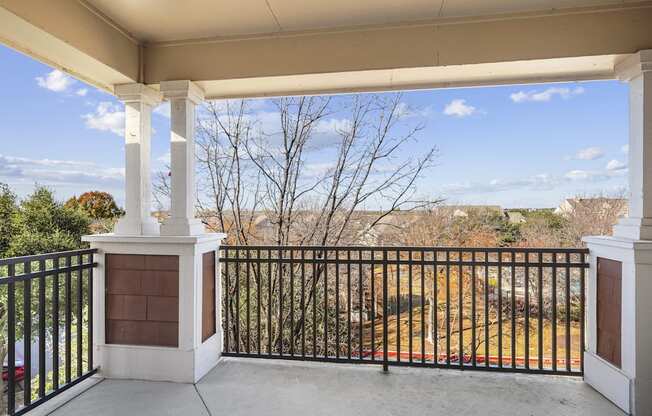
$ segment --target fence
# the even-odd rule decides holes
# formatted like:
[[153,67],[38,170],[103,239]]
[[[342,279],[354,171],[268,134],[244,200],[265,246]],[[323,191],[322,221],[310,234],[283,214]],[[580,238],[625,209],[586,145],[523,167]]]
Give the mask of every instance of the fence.
[[[92,354],[92,312],[93,269],[96,265],[93,260],[94,250],[88,249],[5,259],[0,259],[0,318],[6,326],[6,344],[7,364],[3,372],[3,378],[5,382],[6,410],[9,415],[21,415],[95,373]],[[16,342],[22,342],[23,362],[16,360]],[[17,401],[18,394],[22,394],[22,406]],[[39,353],[33,358],[32,351],[35,347]],[[32,374],[32,367],[37,367],[36,374]]]
[[581,375],[584,344],[584,281],[588,251],[583,249],[520,248],[387,247],[307,247],[227,246],[221,248],[224,355],[318,361],[380,364],[384,366],[402,365],[575,375]]

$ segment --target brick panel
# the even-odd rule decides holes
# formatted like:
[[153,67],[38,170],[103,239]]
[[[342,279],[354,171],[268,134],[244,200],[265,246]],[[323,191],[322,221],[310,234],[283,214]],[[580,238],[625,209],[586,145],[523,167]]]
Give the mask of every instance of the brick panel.
[[151,296],[147,298],[147,320],[151,321],[174,322],[178,322],[178,298],[174,297],[157,297]]
[[144,345],[178,347],[178,325],[179,261],[178,256],[121,255],[107,254],[106,259],[106,343],[111,344]]
[[621,321],[622,287],[622,263],[618,261],[602,258],[597,258],[597,353],[602,358],[618,367],[621,367]]
[[215,281],[215,251],[203,253],[202,270],[202,341],[204,341],[216,333],[216,302],[215,298],[216,294]]

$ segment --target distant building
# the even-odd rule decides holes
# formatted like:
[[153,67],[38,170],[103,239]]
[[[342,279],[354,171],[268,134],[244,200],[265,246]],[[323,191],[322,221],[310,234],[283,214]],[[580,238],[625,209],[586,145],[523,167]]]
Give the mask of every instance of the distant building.
[[627,216],[628,212],[628,207],[627,200],[622,198],[616,198],[598,197],[596,198],[569,198],[564,201],[555,209],[554,213],[561,215],[570,215],[579,209],[583,211],[590,210],[604,210],[605,212],[616,208],[618,217]]

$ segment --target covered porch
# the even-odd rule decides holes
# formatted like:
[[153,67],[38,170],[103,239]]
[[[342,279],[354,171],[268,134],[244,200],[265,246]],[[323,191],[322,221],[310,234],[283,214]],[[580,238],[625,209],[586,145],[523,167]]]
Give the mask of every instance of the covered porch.
[[[647,353],[652,347],[652,195],[652,1],[447,1],[315,2],[309,5],[286,0],[231,2],[199,0],[187,5],[176,2],[74,1],[0,0],[0,42],[118,97],[125,105],[125,213],[111,233],[84,237],[91,250],[0,261],[8,269],[9,315],[15,313],[14,283],[41,279],[39,297],[45,299],[45,277],[66,273],[67,282],[78,277],[79,317],[83,316],[82,299],[87,295],[89,352],[86,369],[82,365],[82,324],[77,324],[78,338],[65,337],[67,377],[50,390],[43,378],[33,401],[28,387],[22,402],[15,400],[13,348],[16,322],[9,318],[9,414],[53,410],[55,415],[96,414],[431,414],[652,415],[652,357]],[[629,217],[620,220],[612,237],[585,237],[588,251],[505,251],[500,248],[479,249],[484,255],[462,248],[350,247],[346,258],[339,255],[340,247],[259,247],[255,257],[244,247],[220,247],[225,234],[207,233],[195,214],[195,108],[205,100],[236,98],[460,87],[602,79],[618,79],[629,84]],[[258,353],[253,354],[233,320],[240,319],[243,272],[266,263],[268,278],[274,266],[278,277],[306,262],[305,251],[312,251],[313,283],[323,275],[324,337],[319,347],[313,322],[313,357],[318,361],[341,361],[341,341],[328,338],[328,299],[339,300],[340,280],[335,296],[329,299],[328,276],[358,259],[358,278],[381,278],[381,303],[372,295],[372,303],[382,309],[382,350],[376,350],[377,337],[364,338],[360,329],[359,359],[368,354],[361,344],[370,343],[372,359],[380,351],[385,368],[392,353],[398,358],[387,375],[376,366],[269,361],[298,344],[293,332],[282,329],[296,305],[284,310],[283,296],[278,296],[280,324],[272,324],[272,290],[267,313],[267,349],[261,353],[261,310],[258,306]],[[449,280],[471,271],[476,284],[476,267],[486,271],[510,268],[512,289],[507,296],[499,288],[496,302],[511,302],[511,356],[505,358],[500,344],[497,361],[487,342],[483,358],[495,371],[480,374],[477,355],[476,306],[491,302],[472,299],[472,354],[466,353],[464,320],[459,318],[459,349],[451,348],[450,321],[447,317],[445,355],[433,347],[431,367],[459,367],[460,372],[438,368],[402,368],[400,336],[393,352],[388,339],[389,289],[401,296],[400,270],[407,264],[411,280],[414,266],[433,266],[436,283],[442,264]],[[151,142],[153,107],[164,101],[170,101],[171,216],[160,224],[152,217]],[[520,357],[515,320],[530,322],[530,271],[539,268],[550,274],[553,317],[550,358],[540,336],[536,360],[530,360],[530,344]],[[524,284],[524,318],[516,307],[517,272],[527,277],[517,284]],[[46,312],[44,305],[38,310],[43,358]],[[70,369],[71,342],[77,342],[77,377]],[[424,328],[425,303],[421,296],[421,344],[433,330]],[[556,333],[560,315],[566,322],[560,342]],[[412,363],[412,296],[410,292],[410,359]],[[360,299],[357,312],[360,328],[366,311]],[[571,313],[571,291],[577,292],[578,308]],[[548,374],[500,374],[536,369]],[[349,278],[348,324],[351,329],[351,283]],[[559,270],[566,270],[564,286],[557,286]],[[584,376],[582,380],[555,376],[560,373]],[[571,284],[570,268],[577,269],[577,283]],[[31,305],[31,292],[24,290],[25,304]],[[401,327],[401,308],[397,303],[397,327]],[[252,357],[240,358],[243,344]],[[72,315],[67,311],[66,324],[69,335]],[[542,313],[537,328],[543,334]]]

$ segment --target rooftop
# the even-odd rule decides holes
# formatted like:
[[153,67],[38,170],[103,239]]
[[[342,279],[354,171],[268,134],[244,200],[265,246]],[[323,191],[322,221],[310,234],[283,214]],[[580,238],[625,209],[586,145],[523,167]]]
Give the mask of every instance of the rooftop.
[[105,380],[99,382],[53,412],[52,416],[77,415],[226,415],[295,415],[300,414],[345,416],[350,415],[472,415],[479,414],[522,415],[525,407],[528,415],[618,416],[623,413],[580,379],[568,377],[412,368],[393,368],[385,375],[378,366],[313,363],[255,359],[225,358],[196,385],[125,380]]

